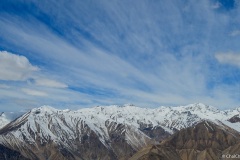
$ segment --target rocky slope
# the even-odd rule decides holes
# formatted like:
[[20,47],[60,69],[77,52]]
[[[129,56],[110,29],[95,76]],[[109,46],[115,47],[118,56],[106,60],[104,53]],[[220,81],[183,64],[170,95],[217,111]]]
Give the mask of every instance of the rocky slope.
[[[185,106],[173,107],[161,107],[153,109],[147,108],[140,108],[132,105],[116,106],[101,106],[90,108],[81,109],[76,111],[66,110],[58,110],[48,106],[33,109],[8,124],[0,130],[0,144],[8,148],[20,153],[27,158],[32,159],[105,159],[127,159],[141,149],[147,146],[152,150],[151,154],[143,154],[145,158],[154,157],[171,158],[175,157],[177,158],[185,156],[189,152],[195,155],[195,151],[182,147],[175,146],[172,144],[167,146],[157,145],[161,142],[167,144],[166,139],[173,134],[180,133],[179,137],[192,133],[193,137],[196,131],[177,132],[188,127],[194,127],[204,120],[211,121],[207,124],[213,124],[220,129],[229,130],[223,134],[237,134],[240,130],[240,126],[237,117],[239,114],[240,108],[229,110],[221,111],[213,107],[198,103]],[[231,150],[234,150],[234,145],[231,141],[225,145]],[[193,143],[198,146],[201,142],[189,140],[188,144]],[[188,140],[179,138],[179,144],[182,141]],[[148,153],[148,149],[144,149],[143,153]],[[148,145],[154,144],[153,147]],[[199,148],[195,148],[197,151]]]
[[8,148],[2,145],[0,145],[0,160],[28,160],[28,159],[21,155],[22,154],[18,152]]
[[99,117],[80,111],[71,111],[67,110],[63,111],[48,107],[42,107],[37,109],[34,109],[10,123],[0,130],[0,143],[5,146],[21,152],[24,156],[30,159],[47,159],[45,158],[55,159],[118,159],[131,156],[134,152],[150,143],[153,143],[153,140],[134,126],[128,124],[115,122],[100,115]]
[[222,155],[239,153],[240,149],[239,147],[240,137],[240,133],[227,126],[223,124],[221,126],[216,124],[209,121],[202,121],[195,126],[180,130],[174,134],[169,138],[165,140],[159,145],[152,145],[143,149],[143,151],[137,152],[134,156],[129,159],[132,160],[147,160],[167,159],[197,160],[201,160],[205,159],[210,160],[218,160],[222,159]]

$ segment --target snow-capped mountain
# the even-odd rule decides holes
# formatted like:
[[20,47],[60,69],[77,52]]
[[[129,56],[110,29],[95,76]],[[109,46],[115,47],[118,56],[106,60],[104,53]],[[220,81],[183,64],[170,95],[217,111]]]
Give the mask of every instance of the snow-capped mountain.
[[212,160],[233,159],[237,157],[225,157],[221,155],[233,155],[240,152],[240,133],[232,129],[227,126],[220,126],[207,120],[203,120],[192,127],[185,128],[178,131],[165,140],[160,144],[154,145],[150,145],[142,149],[133,155],[129,160],[154,160],[158,159],[173,160]]
[[33,109],[5,126],[0,131],[0,144],[17,151],[19,151],[26,157],[32,159],[63,159],[67,157],[67,159],[120,159],[120,157],[128,157],[143,147],[149,144],[155,144],[177,131],[181,129],[193,126],[204,120],[210,121],[222,127],[228,126],[239,132],[240,126],[238,121],[231,121],[231,118],[239,116],[240,108],[222,111],[210,106],[199,103],[185,106],[173,107],[145,108],[141,108],[133,105],[115,106],[99,106],[91,108],[86,108],[74,111],[68,110],[60,110],[47,106]]

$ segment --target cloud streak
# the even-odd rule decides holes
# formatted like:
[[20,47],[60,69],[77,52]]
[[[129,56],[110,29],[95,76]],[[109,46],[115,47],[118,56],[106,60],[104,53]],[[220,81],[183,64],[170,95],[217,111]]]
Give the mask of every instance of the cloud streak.
[[232,53],[220,53],[215,55],[216,58],[220,63],[234,65],[240,67],[240,54]]
[[[133,103],[142,106],[177,105],[200,102],[218,106],[235,106],[239,104],[239,100],[231,92],[239,93],[238,87],[224,83],[225,76],[221,72],[233,72],[233,70],[227,70],[222,67],[222,63],[237,65],[236,57],[227,57],[223,55],[213,53],[224,53],[227,48],[235,53],[240,49],[238,36],[229,36],[229,31],[234,30],[239,18],[237,8],[227,12],[220,10],[225,6],[218,1],[218,7],[212,7],[216,4],[205,0],[198,2],[183,2],[172,0],[173,1],[149,2],[140,1],[131,5],[126,1],[121,2],[115,1],[110,2],[104,1],[91,3],[87,2],[75,1],[66,4],[62,1],[44,1],[40,3],[32,0],[36,12],[28,8],[24,13],[12,13],[2,11],[0,21],[0,36],[4,38],[0,47],[6,50],[15,50],[31,60],[32,65],[42,69],[36,72],[35,76],[28,80],[26,84],[21,84],[21,88],[29,88],[34,91],[56,94],[54,101],[48,100],[44,102],[60,105],[56,100],[64,99],[63,103],[70,103],[74,101],[73,105],[82,104],[87,106],[91,105]],[[42,99],[36,100],[37,104],[41,104]],[[68,98],[67,92],[73,98]]]
[[47,93],[35,90],[24,88],[23,87],[22,91],[27,94],[33,96],[47,96]]
[[48,87],[62,88],[66,88],[69,87],[65,84],[54,80],[46,79],[39,79],[39,78],[35,80],[36,85]]

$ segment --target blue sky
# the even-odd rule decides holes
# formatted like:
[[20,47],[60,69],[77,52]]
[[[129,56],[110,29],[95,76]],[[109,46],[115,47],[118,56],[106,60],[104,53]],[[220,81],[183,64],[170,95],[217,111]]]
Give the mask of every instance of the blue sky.
[[51,105],[58,108],[69,108],[73,109],[98,105],[122,104],[131,103],[143,107],[157,107],[162,105],[175,106],[199,102],[225,109],[240,106],[240,2],[232,0],[187,0],[135,1],[79,0],[64,1],[60,0],[43,1],[31,0],[2,0],[0,6],[0,110],[5,111],[23,110],[44,105]]

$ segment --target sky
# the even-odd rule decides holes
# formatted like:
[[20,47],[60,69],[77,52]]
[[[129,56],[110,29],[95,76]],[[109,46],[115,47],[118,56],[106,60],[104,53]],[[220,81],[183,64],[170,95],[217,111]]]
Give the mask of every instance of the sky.
[[100,105],[109,105],[114,104],[121,105],[129,103],[142,107],[177,106],[200,102],[223,109],[240,107],[240,0],[151,0],[147,1],[143,0],[111,0],[72,0],[68,1],[60,0],[2,0],[0,4],[0,111],[14,111],[25,110],[44,105],[50,105],[57,108],[66,108],[75,109]]

